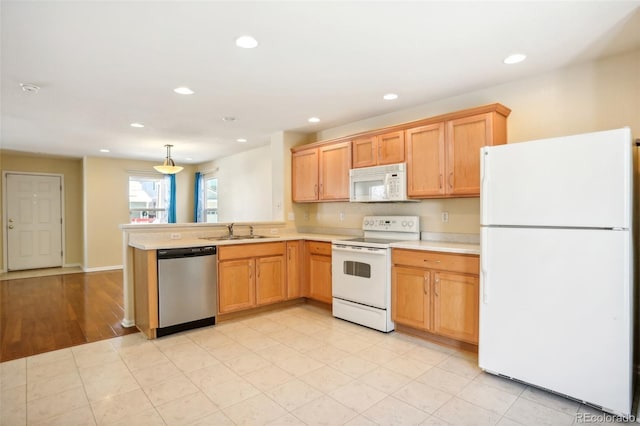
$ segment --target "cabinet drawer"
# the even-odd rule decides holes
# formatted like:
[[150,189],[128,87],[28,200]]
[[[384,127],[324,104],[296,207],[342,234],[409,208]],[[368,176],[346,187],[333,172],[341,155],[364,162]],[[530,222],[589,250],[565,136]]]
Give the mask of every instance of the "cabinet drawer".
[[311,241],[307,241],[307,249],[309,254],[314,254],[330,256],[331,254],[331,243],[325,242]]
[[255,257],[259,257],[279,255],[284,255],[285,251],[285,242],[274,242],[272,243],[240,244],[236,245],[226,245],[218,247],[218,260],[238,259]]
[[438,252],[414,250],[392,249],[392,261],[394,265],[402,265],[441,270],[479,275],[479,257],[475,255],[450,254]]

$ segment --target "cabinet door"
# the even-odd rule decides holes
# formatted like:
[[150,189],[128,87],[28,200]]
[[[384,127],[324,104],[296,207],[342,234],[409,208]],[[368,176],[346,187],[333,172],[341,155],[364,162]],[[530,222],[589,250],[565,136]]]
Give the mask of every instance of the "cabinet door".
[[445,154],[445,127],[443,122],[406,130],[407,185],[407,193],[409,197],[422,197],[445,195],[444,178]]
[[429,304],[431,291],[430,282],[431,275],[430,271],[423,269],[394,266],[392,269],[392,302],[391,313],[393,321],[397,323],[424,330],[431,330],[430,312],[430,308]]
[[405,161],[405,139],[404,130],[390,133],[377,136],[378,164],[380,165],[389,164],[400,163]]
[[286,254],[287,284],[287,299],[293,299],[303,297],[303,293],[301,284],[302,274],[302,265],[301,261],[302,251],[302,241],[290,241],[286,243]]
[[318,164],[319,158],[318,149],[307,149],[309,150],[300,151],[292,154],[292,198],[294,202],[314,201],[318,200]]
[[236,311],[253,307],[256,303],[255,296],[254,263],[254,259],[243,259],[239,260],[235,260],[219,262],[218,269],[219,276],[218,282],[219,312],[224,313]]
[[320,200],[349,200],[349,172],[351,165],[351,141],[346,142],[329,145],[319,148],[320,154],[320,179]]
[[454,339],[476,344],[478,343],[479,303],[479,280],[478,276],[472,276],[446,272],[435,272],[433,285],[434,317],[434,332]]
[[352,140],[353,162],[353,168],[375,166],[377,163],[377,140],[376,136],[359,137]]
[[332,284],[331,257],[329,256],[310,254],[309,257],[309,297],[316,300],[327,303],[332,303]]
[[446,138],[447,148],[446,179],[447,193],[453,195],[480,195],[480,148],[487,145],[491,145],[492,137],[492,113],[484,113],[447,122],[447,133]]
[[261,305],[278,302],[284,300],[286,296],[285,273],[285,263],[284,256],[274,256],[270,257],[260,257],[255,260],[256,278],[256,304]]

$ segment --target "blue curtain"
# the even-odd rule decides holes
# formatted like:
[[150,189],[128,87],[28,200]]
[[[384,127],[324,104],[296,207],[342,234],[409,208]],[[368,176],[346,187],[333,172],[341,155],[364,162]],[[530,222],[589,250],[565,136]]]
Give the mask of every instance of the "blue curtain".
[[168,219],[168,223],[176,223],[176,183],[175,174],[171,174],[173,175],[168,175],[170,184],[170,196],[169,200]]
[[201,214],[200,212],[203,206],[201,204],[201,198],[200,194],[203,190],[202,185],[202,175],[200,172],[196,172],[195,175],[194,201],[194,222],[198,223],[202,221]]

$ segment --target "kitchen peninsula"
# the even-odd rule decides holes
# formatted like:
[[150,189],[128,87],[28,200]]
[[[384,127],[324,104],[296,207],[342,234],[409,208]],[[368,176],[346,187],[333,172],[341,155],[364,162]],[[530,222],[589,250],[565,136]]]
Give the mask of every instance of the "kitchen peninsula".
[[[360,231],[344,229],[342,235],[294,232],[283,228],[281,223],[254,224],[258,238],[251,238],[241,225],[237,225],[237,239],[226,239],[228,232],[226,224],[122,225],[124,250],[126,254],[124,271],[125,317],[123,326],[136,326],[149,338],[155,338],[158,325],[158,301],[157,250],[215,245],[218,249],[218,303],[217,321],[270,308],[287,306],[311,300],[329,307],[331,302],[331,241],[357,236]],[[477,264],[479,246],[474,239],[470,241],[419,241],[392,243],[393,252],[415,254],[441,253],[450,261],[437,268],[442,272],[450,266],[456,271],[478,277]],[[458,318],[444,315],[440,319],[449,320],[450,329],[443,329],[438,332],[445,339],[459,340],[467,344],[475,345],[477,322],[473,321],[462,324],[462,334],[455,330]],[[434,331],[430,327],[418,326],[398,316],[397,321],[403,331],[430,338]],[[475,281],[464,278],[460,293],[451,296],[476,297]],[[468,269],[459,271],[459,261]]]

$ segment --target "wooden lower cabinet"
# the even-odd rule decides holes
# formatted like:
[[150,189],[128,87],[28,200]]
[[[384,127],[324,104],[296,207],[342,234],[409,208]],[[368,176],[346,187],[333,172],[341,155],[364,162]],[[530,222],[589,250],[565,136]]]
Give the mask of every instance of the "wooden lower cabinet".
[[[478,255],[459,255],[398,249],[394,249],[392,256],[393,261],[392,274],[392,318],[394,322],[417,329],[426,331],[453,339],[474,344],[478,344],[479,306],[479,270]],[[444,270],[445,266],[452,270]]]
[[437,334],[472,343],[478,343],[479,307],[479,277],[473,276],[443,272],[433,272],[434,284],[433,311],[434,315],[433,330]]
[[392,274],[392,317],[393,321],[413,327],[418,329],[431,330],[430,287],[427,282],[430,276],[430,272],[422,269],[394,266]]
[[307,256],[306,280],[308,284],[308,297],[315,300],[326,303],[332,303],[332,271],[331,244],[325,242],[307,241],[305,248],[306,258]]
[[219,313],[225,313],[250,308],[256,305],[256,294],[253,276],[255,263],[254,259],[243,259],[239,260],[232,260],[219,262],[218,269],[219,276],[218,281]]
[[218,310],[220,314],[238,311],[284,300],[286,295],[285,242],[244,245],[219,246],[218,251]]
[[274,303],[286,299],[285,262],[284,256],[274,256],[272,257],[264,257],[255,259],[256,279],[256,305],[260,306],[265,304]]
[[288,241],[286,244],[286,260],[287,282],[287,299],[294,299],[306,296],[303,290],[302,281],[303,279],[302,274],[303,268],[302,268],[303,246],[304,248],[303,241]]

